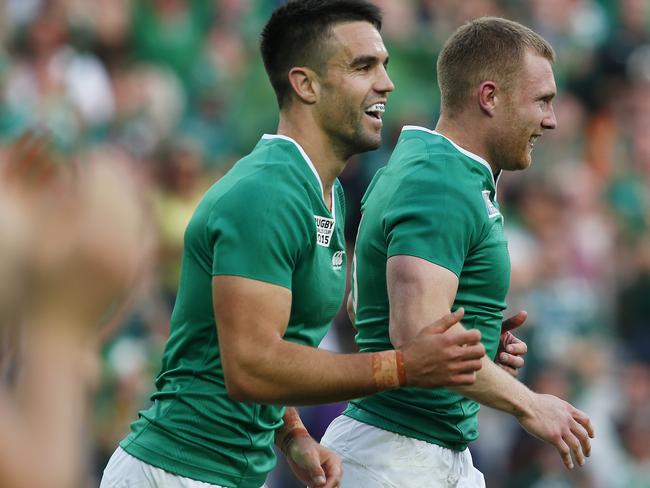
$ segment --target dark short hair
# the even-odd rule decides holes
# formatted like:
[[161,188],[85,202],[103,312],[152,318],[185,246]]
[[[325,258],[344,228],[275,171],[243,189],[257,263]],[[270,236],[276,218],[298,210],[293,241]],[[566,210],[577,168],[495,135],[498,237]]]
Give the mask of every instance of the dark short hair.
[[438,83],[440,88],[442,112],[452,117],[462,110],[472,91],[487,79],[497,81],[507,89],[512,86],[521,68],[525,53],[528,49],[554,63],[556,54],[550,44],[538,34],[517,22],[495,17],[483,17],[471,21],[458,28],[446,42],[439,56],[437,63]]
[[280,109],[286,104],[291,89],[287,75],[291,68],[298,66],[306,66],[320,73],[324,70],[329,53],[326,44],[331,35],[331,28],[336,24],[344,22],[363,21],[371,23],[377,30],[381,30],[382,16],[379,8],[365,0],[292,0],[275,10],[264,28],[261,37],[261,52],[265,68],[276,95]]

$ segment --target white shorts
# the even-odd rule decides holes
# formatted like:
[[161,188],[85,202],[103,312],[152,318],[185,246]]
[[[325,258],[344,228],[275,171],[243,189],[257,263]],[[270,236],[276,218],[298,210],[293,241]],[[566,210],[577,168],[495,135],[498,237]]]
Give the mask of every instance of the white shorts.
[[130,455],[119,446],[111,457],[104,471],[100,486],[100,488],[219,488],[226,488],[221,486],[195,480],[173,474],[146,463]]
[[343,476],[340,488],[486,488],[483,474],[474,467],[469,449],[459,452],[444,448],[440,446],[397,434],[357,421],[346,416],[339,416],[330,424],[321,441],[322,445],[338,453],[343,461]]

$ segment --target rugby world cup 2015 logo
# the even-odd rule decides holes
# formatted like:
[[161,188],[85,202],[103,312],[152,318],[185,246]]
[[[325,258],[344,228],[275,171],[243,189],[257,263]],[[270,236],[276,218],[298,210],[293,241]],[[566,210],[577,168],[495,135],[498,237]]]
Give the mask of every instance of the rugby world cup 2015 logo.
[[316,244],[325,247],[329,247],[331,242],[335,227],[335,220],[331,218],[315,215],[314,216],[316,227]]
[[335,271],[337,271],[341,269],[342,268],[343,260],[345,253],[345,251],[337,251],[333,254],[332,259],[332,266]]

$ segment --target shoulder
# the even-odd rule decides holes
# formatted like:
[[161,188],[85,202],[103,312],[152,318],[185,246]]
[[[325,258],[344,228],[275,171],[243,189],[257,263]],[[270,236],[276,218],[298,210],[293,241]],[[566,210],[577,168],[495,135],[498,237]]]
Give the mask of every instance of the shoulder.
[[376,194],[389,192],[390,196],[385,204],[387,213],[397,218],[405,212],[424,214],[435,220],[445,219],[449,225],[452,220],[478,223],[486,212],[483,194],[486,174],[479,162],[473,160],[457,150],[440,137],[433,137],[429,134],[413,131],[398,147],[372,192]]
[[208,193],[208,197],[221,205],[242,205],[243,209],[258,205],[267,206],[288,205],[286,204],[298,205],[305,202],[306,184],[305,178],[290,161],[279,157],[267,157],[260,158],[258,154],[255,158],[240,160],[222,179],[215,183]]
[[201,227],[205,226],[216,231],[223,227],[259,229],[270,225],[295,228],[297,232],[305,232],[304,228],[310,223],[311,213],[309,209],[309,199],[303,179],[287,162],[280,159],[251,159],[243,158],[234,167],[208,190],[199,204],[192,220],[194,225]]

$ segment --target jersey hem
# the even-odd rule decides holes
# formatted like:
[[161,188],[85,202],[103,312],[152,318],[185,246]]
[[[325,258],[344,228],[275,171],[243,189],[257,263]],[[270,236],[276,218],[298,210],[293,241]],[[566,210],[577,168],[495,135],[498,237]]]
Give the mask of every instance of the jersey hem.
[[451,272],[458,278],[460,278],[460,272],[457,272],[450,267],[450,266],[440,262],[435,261],[432,257],[426,257],[415,252],[404,252],[397,250],[398,251],[387,254],[387,260],[392,257],[399,256],[406,256],[419,258],[424,260],[430,263],[444,268]]
[[360,422],[400,435],[422,441],[455,451],[464,451],[468,446],[470,442],[458,443],[451,443],[435,438],[428,436],[392,423],[352,404],[348,404],[348,406],[342,414]]
[[242,272],[225,271],[221,272],[214,272],[214,270],[211,274],[212,277],[219,276],[233,276],[245,278],[270,284],[279,286],[287,289],[292,292],[291,284],[284,283],[279,280],[269,277],[264,277],[256,276]]
[[[198,481],[223,486],[229,488],[258,488],[265,484],[266,474],[254,476],[242,476],[237,474],[227,473],[214,469],[208,469],[179,462],[178,458],[171,458],[137,442],[137,439],[131,439],[127,437],[120,442],[119,446],[129,454],[146,463],[175,475],[192,479]],[[183,443],[182,447],[186,454],[195,452],[197,459],[205,457],[206,452]],[[154,429],[148,428],[148,435],[154,436],[153,443],[168,441],[167,439]],[[153,427],[150,422],[148,427]]]

